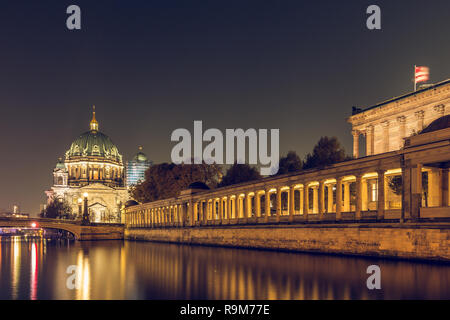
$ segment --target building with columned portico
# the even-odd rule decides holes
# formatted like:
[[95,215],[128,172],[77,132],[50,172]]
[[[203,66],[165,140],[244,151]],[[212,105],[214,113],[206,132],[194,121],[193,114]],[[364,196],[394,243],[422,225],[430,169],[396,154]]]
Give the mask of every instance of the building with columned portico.
[[[444,116],[450,114],[450,79],[420,90],[403,95],[380,103],[365,109],[353,108],[352,116],[348,117],[348,122],[352,125],[353,145],[353,154],[354,158],[360,158],[362,155],[369,156],[401,149],[404,145],[404,139],[418,133],[435,120]],[[365,154],[360,153],[360,149],[365,149]]]

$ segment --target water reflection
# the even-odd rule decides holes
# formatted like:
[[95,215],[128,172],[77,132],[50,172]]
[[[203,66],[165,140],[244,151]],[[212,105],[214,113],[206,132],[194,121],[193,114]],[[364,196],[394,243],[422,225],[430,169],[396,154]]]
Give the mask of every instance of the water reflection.
[[[42,239],[0,238],[0,299],[264,299],[450,299],[450,265],[329,256],[204,247],[196,247],[176,245],[121,241],[49,243]],[[372,264],[379,264],[382,274],[382,290],[369,291],[366,286],[366,267]],[[67,286],[67,267],[77,265],[79,272],[79,289],[70,290]]]

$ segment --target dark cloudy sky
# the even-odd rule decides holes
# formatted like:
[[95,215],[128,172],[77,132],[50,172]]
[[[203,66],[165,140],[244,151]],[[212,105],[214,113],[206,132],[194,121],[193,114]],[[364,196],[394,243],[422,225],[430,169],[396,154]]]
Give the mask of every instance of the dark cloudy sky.
[[[205,128],[280,128],[280,153],[294,150],[303,157],[323,135],[337,136],[350,154],[351,150],[350,126],[345,122],[353,106],[369,106],[386,99],[411,91],[413,64],[430,66],[433,83],[450,78],[450,18],[450,0],[417,1],[413,0],[379,1],[351,0],[308,1],[294,0],[223,0],[67,1],[2,1],[0,9],[0,145],[1,155],[0,178],[0,208],[8,209],[17,202],[25,212],[38,213],[40,203],[45,203],[44,191],[51,186],[52,168],[77,136],[88,129],[92,105],[96,104],[100,130],[110,136],[126,159],[132,157],[140,143],[154,163],[170,161],[170,133],[177,128],[186,128],[193,131],[193,120],[202,120]],[[69,32],[66,27],[66,8],[72,4],[80,5],[82,13],[82,30]],[[366,8],[372,4],[380,5],[382,12],[382,31],[369,31],[366,27]]]

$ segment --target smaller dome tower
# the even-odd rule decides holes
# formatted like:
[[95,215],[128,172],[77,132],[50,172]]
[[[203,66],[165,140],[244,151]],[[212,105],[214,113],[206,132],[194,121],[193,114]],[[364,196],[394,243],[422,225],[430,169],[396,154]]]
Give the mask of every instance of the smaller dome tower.
[[53,175],[54,185],[61,186],[67,186],[68,182],[68,170],[67,170],[63,160],[61,159],[63,158],[59,158],[54,170],[53,171]]
[[131,161],[128,161],[126,167],[126,186],[129,187],[137,184],[145,180],[145,172],[152,164],[152,162],[148,160],[147,156],[142,152],[143,148],[142,146],[138,146],[138,151]]

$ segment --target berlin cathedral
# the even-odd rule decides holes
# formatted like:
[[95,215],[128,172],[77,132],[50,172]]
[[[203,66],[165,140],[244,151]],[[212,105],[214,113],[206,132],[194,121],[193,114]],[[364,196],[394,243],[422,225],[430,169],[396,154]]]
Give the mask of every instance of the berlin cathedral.
[[96,119],[94,106],[93,116],[90,125],[90,130],[82,134],[74,141],[66,152],[64,161],[60,158],[53,172],[53,185],[50,190],[46,191],[47,199],[47,204],[56,199],[64,199],[71,207],[73,212],[80,218],[84,199],[88,199],[88,210],[91,222],[120,222],[120,211],[123,205],[129,198],[128,192],[125,186],[123,158],[116,146],[108,136],[99,131],[99,125]]

